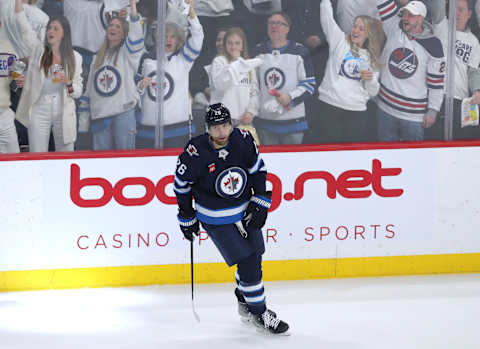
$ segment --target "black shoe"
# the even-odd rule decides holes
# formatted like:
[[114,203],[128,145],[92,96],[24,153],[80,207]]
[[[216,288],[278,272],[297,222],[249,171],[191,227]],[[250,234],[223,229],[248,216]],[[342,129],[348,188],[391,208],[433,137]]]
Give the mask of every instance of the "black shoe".
[[275,316],[272,316],[270,311],[268,310],[261,314],[250,314],[250,318],[252,323],[258,328],[268,333],[278,335],[283,334],[287,335],[288,333],[289,325]]

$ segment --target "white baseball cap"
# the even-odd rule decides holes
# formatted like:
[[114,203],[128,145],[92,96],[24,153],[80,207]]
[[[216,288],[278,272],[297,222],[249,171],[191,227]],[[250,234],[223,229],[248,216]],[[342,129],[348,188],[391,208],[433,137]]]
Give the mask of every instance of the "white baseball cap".
[[399,13],[399,17],[403,15],[403,10],[407,10],[413,15],[422,15],[420,16],[426,17],[427,11],[427,9],[424,3],[420,1],[410,1],[409,3],[400,9]]

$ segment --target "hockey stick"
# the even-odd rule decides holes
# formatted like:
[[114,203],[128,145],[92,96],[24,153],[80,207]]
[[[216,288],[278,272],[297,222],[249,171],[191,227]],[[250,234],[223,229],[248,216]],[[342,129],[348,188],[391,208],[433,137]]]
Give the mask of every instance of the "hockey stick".
[[[192,236],[192,240],[190,242],[190,262],[191,284],[191,292],[192,308],[193,314],[198,323],[199,321],[200,323],[200,318],[195,309],[194,298],[194,256],[193,251],[194,253],[193,245],[194,239]],[[189,140],[191,140],[192,136],[192,115],[190,112],[189,117],[188,125],[189,133]]]

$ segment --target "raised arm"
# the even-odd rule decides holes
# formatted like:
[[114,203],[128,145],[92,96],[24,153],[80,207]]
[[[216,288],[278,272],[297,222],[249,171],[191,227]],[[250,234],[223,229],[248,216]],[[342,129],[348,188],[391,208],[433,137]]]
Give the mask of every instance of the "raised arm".
[[22,40],[24,41],[25,47],[27,50],[29,56],[34,48],[39,45],[42,45],[42,42],[38,38],[36,34],[33,30],[25,15],[24,8],[22,0],[15,0],[15,12],[17,24],[18,24]]
[[[400,19],[397,15],[399,10],[399,7],[395,1],[396,0],[377,0],[377,8],[379,16],[383,24],[383,27],[386,34],[388,36],[393,32],[399,30],[398,25]],[[399,5],[403,6],[402,4],[409,1],[399,1]]]
[[333,15],[333,10],[331,0],[322,0],[320,7],[320,21],[323,31],[330,46],[331,51],[336,45],[333,43],[338,43],[345,38],[345,34],[340,28],[336,22]]

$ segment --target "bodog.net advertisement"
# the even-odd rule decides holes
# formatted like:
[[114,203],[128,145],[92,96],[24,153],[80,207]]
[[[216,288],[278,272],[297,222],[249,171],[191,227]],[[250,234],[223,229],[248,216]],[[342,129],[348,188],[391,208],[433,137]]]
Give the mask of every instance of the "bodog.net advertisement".
[[[472,227],[479,220],[480,202],[478,180],[480,173],[480,152],[478,147],[449,147],[445,148],[344,150],[328,151],[261,152],[268,170],[267,187],[273,190],[272,204],[264,232],[266,247],[265,261],[460,253],[475,253],[480,251],[480,239]],[[189,247],[178,227],[176,218],[177,208],[172,182],[177,156],[152,155],[143,157],[89,158],[0,162],[2,176],[0,209],[2,213],[2,225],[0,255],[0,271],[19,270],[179,264],[189,263]],[[202,232],[195,242],[197,262],[223,262],[206,232]]]

